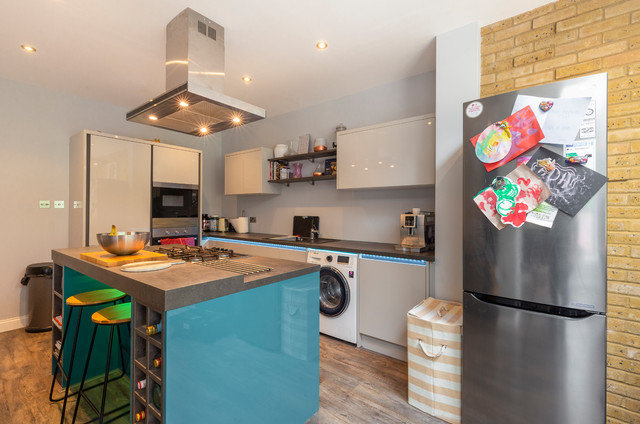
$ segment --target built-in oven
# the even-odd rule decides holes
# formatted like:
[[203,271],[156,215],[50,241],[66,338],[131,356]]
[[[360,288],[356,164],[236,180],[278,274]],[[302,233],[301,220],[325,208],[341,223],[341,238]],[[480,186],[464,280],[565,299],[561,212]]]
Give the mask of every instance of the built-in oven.
[[195,245],[199,245],[199,231],[200,227],[199,210],[199,191],[198,186],[168,183],[160,183],[154,182],[152,188],[152,237],[151,244],[156,245],[162,244],[163,240],[171,240],[183,239],[188,240],[192,238]]

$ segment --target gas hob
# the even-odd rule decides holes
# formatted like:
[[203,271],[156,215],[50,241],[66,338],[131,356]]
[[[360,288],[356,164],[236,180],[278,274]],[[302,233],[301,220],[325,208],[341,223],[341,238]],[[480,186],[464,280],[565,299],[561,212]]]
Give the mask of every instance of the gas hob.
[[172,245],[174,246],[159,247],[156,252],[165,254],[172,259],[178,259],[212,268],[228,271],[240,274],[247,275],[263,272],[271,271],[270,267],[235,260],[235,258],[246,257],[247,255],[237,253],[230,249],[220,248],[217,247],[207,248],[200,246],[194,246]]

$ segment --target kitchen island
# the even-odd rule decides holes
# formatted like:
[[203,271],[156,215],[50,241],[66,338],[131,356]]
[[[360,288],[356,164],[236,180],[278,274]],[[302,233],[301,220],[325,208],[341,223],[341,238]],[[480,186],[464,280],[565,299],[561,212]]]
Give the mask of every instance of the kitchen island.
[[[61,314],[65,298],[77,293],[107,287],[117,288],[132,297],[131,376],[132,389],[131,404],[132,416],[144,409],[149,423],[199,422],[270,423],[304,423],[319,409],[319,349],[318,324],[319,266],[310,264],[264,257],[242,257],[240,261],[270,267],[269,271],[246,276],[193,263],[188,263],[152,272],[122,272],[119,267],[103,267],[81,259],[81,253],[99,251],[98,247],[53,249],[54,275],[54,314]],[[91,325],[87,313],[80,331],[83,342],[88,345],[88,332]],[[86,347],[79,346],[74,366],[83,369]],[[104,371],[104,362],[91,360],[90,376]],[[162,331],[154,335],[146,335],[145,327],[162,322]],[[138,390],[136,382],[147,379],[147,388]],[[162,362],[159,367],[153,366],[158,358]],[[54,339],[60,337],[60,331],[54,331]]]

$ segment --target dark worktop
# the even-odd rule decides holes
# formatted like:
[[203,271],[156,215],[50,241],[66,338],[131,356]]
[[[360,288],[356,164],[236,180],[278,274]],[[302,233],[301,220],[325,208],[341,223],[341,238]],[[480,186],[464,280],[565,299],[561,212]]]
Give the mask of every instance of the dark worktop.
[[[89,247],[58,249],[52,250],[52,259],[55,265],[66,266],[107,285],[125,292],[138,301],[157,311],[166,311],[266,285],[307,274],[319,271],[318,265],[265,257],[240,257],[239,261],[272,267],[271,271],[245,276],[192,263],[174,265],[166,269],[146,272],[125,272],[120,270],[120,266],[106,267],[81,259],[80,254],[87,252],[94,252],[102,250],[98,245]],[[144,250],[154,250],[155,246],[149,246]]]
[[211,237],[226,238],[232,240],[250,241],[276,245],[298,246],[308,248],[331,250],[356,253],[421,260],[432,262],[435,260],[434,251],[430,251],[419,253],[404,252],[395,249],[395,244],[371,242],[340,240],[334,240],[323,243],[303,241],[299,242],[275,240],[268,240],[272,237],[280,236],[276,234],[254,233],[216,232],[206,231],[202,233],[202,238]]

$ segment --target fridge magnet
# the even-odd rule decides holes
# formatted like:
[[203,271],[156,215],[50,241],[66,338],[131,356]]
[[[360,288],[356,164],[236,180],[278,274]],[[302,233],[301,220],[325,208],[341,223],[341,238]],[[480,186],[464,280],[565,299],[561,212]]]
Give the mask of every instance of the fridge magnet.
[[564,145],[563,150],[563,156],[568,158],[575,157],[587,157],[588,161],[585,163],[583,165],[595,171],[596,163],[595,149],[596,145],[596,140],[592,138],[592,139],[577,140],[572,144],[568,145]]
[[483,104],[479,101],[473,101],[467,105],[465,111],[466,115],[470,118],[475,118],[479,116],[482,112],[483,110]]
[[[533,147],[545,137],[539,125],[535,115],[529,106],[524,107],[504,120],[508,126],[509,131],[511,135],[511,147],[507,154],[501,159],[496,162],[490,163],[484,163],[487,173],[507,163]],[[470,140],[475,149],[481,134],[475,136]]]
[[541,226],[548,228],[552,228],[552,226],[558,211],[558,208],[555,207],[546,202],[543,202],[527,214],[526,222]]
[[514,103],[512,111],[516,111],[521,109],[526,106],[530,106],[534,112],[541,128],[545,136],[541,143],[560,144],[567,144],[573,142],[578,135],[583,121],[587,115],[591,101],[591,97],[569,98],[543,98],[534,96],[522,95],[518,95]]
[[475,147],[476,156],[484,163],[493,163],[502,159],[508,154],[512,144],[512,139],[508,124],[504,121],[489,125],[478,137]]
[[541,111],[546,112],[550,110],[553,106],[554,103],[551,101],[542,101],[544,102],[540,102],[539,107]]
[[480,209],[496,228],[501,229],[508,224],[518,228],[526,222],[528,212],[533,210],[551,194],[545,184],[526,166],[520,166],[504,177],[500,176],[494,179],[491,185],[476,196],[474,200]]
[[541,146],[531,158],[527,165],[550,189],[551,195],[547,200],[547,202],[573,217],[603,185],[607,181],[606,177],[580,164],[565,163],[565,158]]

